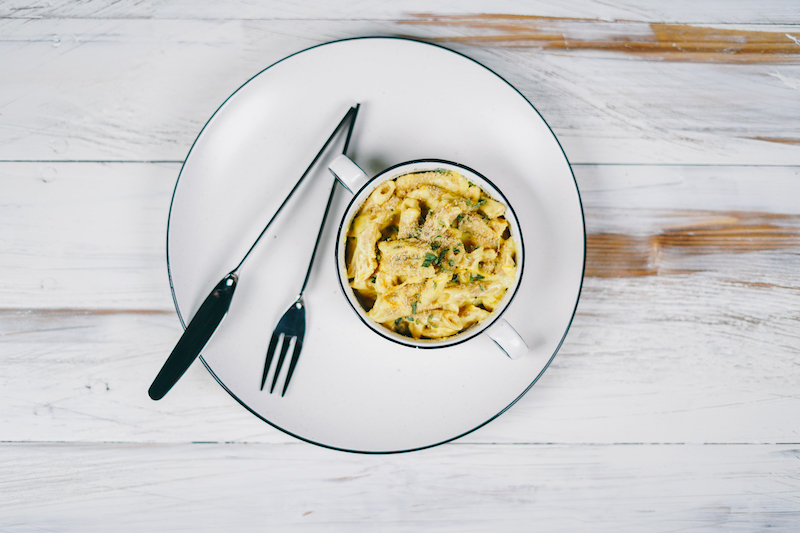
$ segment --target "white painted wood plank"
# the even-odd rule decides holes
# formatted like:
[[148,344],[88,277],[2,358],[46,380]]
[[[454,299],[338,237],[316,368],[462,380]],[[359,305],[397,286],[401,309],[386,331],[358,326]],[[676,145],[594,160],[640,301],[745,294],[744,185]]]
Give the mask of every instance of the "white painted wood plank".
[[658,284],[651,278],[632,281],[588,279],[573,327],[555,362],[540,381],[519,404],[474,437],[479,442],[493,442],[524,427],[521,441],[562,442],[562,437],[591,440],[594,436],[602,436],[602,442],[795,442],[800,432],[800,402],[797,393],[800,376],[797,359],[800,340],[797,331],[797,288],[780,295],[781,290],[755,289],[731,283],[716,283],[709,279],[679,277]]
[[68,164],[31,163],[27,164],[0,164],[0,186],[1,194],[0,225],[3,229],[4,250],[0,258],[0,293],[4,308],[140,309],[173,310],[166,265],[166,231],[170,201],[180,167],[176,164]]
[[[2,192],[0,227],[4,228],[5,253],[0,255],[0,293],[3,309],[57,309],[174,311],[166,268],[166,226],[171,195],[180,169],[180,164],[82,163],[0,163],[0,188]],[[744,217],[738,226],[757,225],[759,214],[789,216],[770,222],[778,233],[786,231],[787,250],[754,249],[749,253],[725,253],[726,241],[711,253],[687,253],[687,247],[669,246],[661,258],[663,269],[699,270],[720,280],[742,283],[757,282],[797,288],[797,251],[791,240],[800,209],[800,167],[582,166],[573,168],[581,191],[590,236],[612,233],[631,239],[644,239],[701,225],[725,216]],[[648,245],[633,240],[628,248],[611,254],[608,261],[636,261]]]
[[[786,443],[800,440],[800,374],[797,361],[800,333],[797,327],[797,280],[793,288],[752,286],[696,275],[665,278],[589,278],[573,326],[558,356],[539,382],[511,410],[461,441],[491,443]],[[146,391],[181,332],[176,316],[168,313],[4,312],[0,315],[0,419],[0,441],[133,442],[293,442],[244,410],[222,390],[198,362],[161,402],[150,401]]]
[[[799,164],[800,141],[793,126],[800,118],[800,54],[756,54],[751,62],[709,58],[702,53],[688,52],[680,57],[664,56],[664,51],[681,47],[680,32],[699,31],[704,46],[768,39],[792,52],[795,26],[747,25],[726,29],[659,26],[668,36],[648,37],[654,30],[650,23],[536,20],[508,30],[503,23],[449,19],[432,21],[348,20],[294,20],[0,19],[0,55],[6,81],[0,85],[0,160],[183,160],[204,123],[229,94],[257,72],[289,54],[332,40],[373,35],[405,35],[439,42],[479,61],[506,78],[534,104],[553,127],[571,161],[581,163]],[[629,53],[623,43],[629,38],[641,39],[663,52],[647,55]],[[582,46],[549,48],[538,36],[550,33]],[[483,36],[516,38],[533,33],[521,41],[482,41]]]
[[650,217],[652,223],[659,223],[658,214],[666,211],[681,212],[727,211],[754,212],[791,215],[800,214],[800,202],[795,201],[800,195],[800,167],[736,167],[720,165],[714,166],[664,166],[642,165],[619,166],[597,165],[574,165],[573,168],[585,208],[590,211],[616,209],[621,220],[634,215],[638,219],[633,225],[605,217],[586,215],[592,226],[589,231],[634,231],[637,226],[644,232],[653,231],[653,226],[640,226]]
[[[0,260],[0,521],[0,531],[219,530],[561,531],[795,530],[800,522],[798,333],[800,144],[794,125],[800,117],[797,9],[793,2],[566,2],[335,2],[83,2],[10,0],[0,6],[0,160],[33,160],[26,164],[0,163],[0,221],[4,245]],[[573,328],[559,356],[540,382],[505,415],[458,442],[415,454],[377,457],[341,454],[294,441],[245,412],[196,364],[163,402],[150,402],[145,391],[179,334],[164,269],[165,225],[169,199],[182,160],[206,119],[229,93],[261,68],[290,53],[331,39],[375,35],[406,35],[443,43],[497,70],[534,102],[556,131],[573,163],[698,163],[702,166],[577,166],[589,231],[589,276]],[[49,164],[47,160],[170,161],[166,164]],[[703,48],[720,44],[744,55],[721,55]],[[485,12],[534,15],[530,18],[481,16]],[[630,39],[644,54],[623,49]],[[755,55],[738,48],[755,42]]]
[[218,385],[198,361],[169,394],[159,402],[152,401],[146,392],[182,331],[176,315],[163,313],[118,314],[114,313],[77,313],[68,311],[43,313],[9,312],[1,315],[3,362],[2,397],[0,441],[28,440],[85,442],[108,441],[155,442],[230,441],[235,434],[247,441],[286,442],[294,440],[278,432],[245,411]]
[[[198,364],[161,403],[147,399],[147,388],[181,331],[172,307],[163,255],[167,209],[178,164],[75,164],[3,163],[0,167],[5,192],[1,216],[8,250],[0,258],[4,308],[0,348],[5,364],[0,366],[3,423],[0,440],[286,442],[291,440],[244,412]],[[725,243],[705,254],[688,248],[666,246],[652,275],[631,278],[612,269],[610,278],[590,260],[596,276],[588,278],[572,330],[555,362],[535,388],[506,414],[464,440],[475,442],[796,442],[800,431],[797,358],[800,342],[796,301],[800,286],[795,219],[777,223],[790,234],[783,248],[725,252]],[[617,232],[625,238],[656,236],[681,223],[688,227],[718,212],[754,211],[785,216],[797,215],[798,169],[787,167],[612,167],[575,167],[584,195],[590,241],[605,232]],[[696,270],[695,274],[675,274],[679,269]],[[625,251],[611,258],[627,260]]]
[[[797,442],[799,413],[797,357],[799,345],[796,304],[800,281],[797,247],[797,167],[641,167],[600,165],[575,167],[584,195],[591,254],[597,237],[610,232],[635,241],[629,251],[609,252],[612,261],[639,257],[638,238],[658,237],[673,228],[690,228],[726,213],[752,212],[782,216],[776,227],[787,232],[786,242],[774,249],[726,250],[735,240],[699,252],[667,242],[651,275],[635,277],[588,262],[595,275],[587,279],[574,326],[554,364],[532,391],[502,417],[463,440],[467,442],[746,442]],[[169,200],[179,164],[2,163],[0,170],[7,195],[0,213],[12,252],[0,256],[4,298],[0,351],[6,364],[0,366],[3,426],[0,440],[178,442],[194,441],[287,442],[292,441],[242,410],[198,364],[161,403],[148,400],[146,389],[181,332],[169,298],[163,251]],[[697,271],[692,274],[675,274],[680,269]]]
[[141,1],[134,4],[121,3],[110,0],[77,3],[66,0],[35,2],[28,0],[8,0],[0,8],[0,17],[19,18],[137,18],[170,19],[395,19],[410,18],[417,14],[442,13],[457,15],[467,15],[487,13],[529,15],[555,17],[594,18],[605,20],[631,20],[651,22],[705,22],[798,23],[800,19],[796,7],[791,1],[745,2],[727,2],[723,0],[700,2],[681,0],[667,3],[654,1],[624,1],[572,0],[555,3],[537,0],[521,2],[516,0],[464,0],[457,2],[438,0],[404,0],[389,2],[363,2],[355,0],[338,0],[334,2],[315,0],[284,2],[271,1],[254,3],[241,0],[182,2],[155,0]]
[[796,474],[800,454],[796,446],[505,446],[451,445],[406,455],[372,456],[344,454],[302,445],[28,445],[0,444],[0,469],[5,474],[0,482],[0,530],[10,533],[33,531],[137,531],[148,530],[191,531],[448,531],[471,532],[498,531],[666,532],[683,531],[795,531],[800,518],[800,482]]

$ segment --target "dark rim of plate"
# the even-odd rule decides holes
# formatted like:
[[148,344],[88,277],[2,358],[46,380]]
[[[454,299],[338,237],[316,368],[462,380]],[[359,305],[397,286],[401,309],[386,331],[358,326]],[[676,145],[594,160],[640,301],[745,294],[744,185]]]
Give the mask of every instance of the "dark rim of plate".
[[278,64],[294,56],[319,47],[342,42],[375,39],[406,41],[439,48],[458,55],[480,66],[504,82],[529,104],[549,130],[558,145],[567,164],[575,186],[583,231],[583,262],[577,296],[570,319],[560,340],[548,361],[533,381],[510,403],[496,414],[469,430],[442,441],[409,449],[378,451],[349,449],[325,444],[303,437],[285,429],[268,420],[251,408],[240,399],[221,381],[201,355],[200,360],[208,371],[224,390],[243,407],[255,416],[273,427],[299,440],[325,448],[339,451],[370,455],[380,455],[412,452],[430,448],[454,441],[484,426],[506,412],[532,388],[548,368],[563,344],[573,322],[582,291],[585,276],[586,256],[586,239],[585,218],[580,191],[571,166],[562,145],[545,119],[532,103],[515,87],[501,76],[476,60],[463,54],[440,45],[406,37],[365,36],[336,40],[312,46],[285,57],[258,72],[235,91],[219,106],[206,122],[190,148],[183,163],[172,195],[167,223],[166,244],[166,259],[171,293],[178,317],[183,328],[187,327],[180,310],[174,288],[169,257],[170,222],[175,195],[185,166],[196,144],[211,121],[232,97],[259,75]]

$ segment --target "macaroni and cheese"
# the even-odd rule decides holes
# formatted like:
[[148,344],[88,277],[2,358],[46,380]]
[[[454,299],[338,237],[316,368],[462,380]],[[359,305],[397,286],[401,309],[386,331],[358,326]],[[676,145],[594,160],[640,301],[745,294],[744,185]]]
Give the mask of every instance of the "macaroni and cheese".
[[348,231],[346,254],[347,275],[359,301],[371,319],[400,334],[415,338],[440,339],[454,335],[483,320],[498,306],[507,290],[513,284],[516,270],[516,246],[504,216],[506,207],[456,171],[440,170],[409,173],[380,184],[369,196],[355,216]]

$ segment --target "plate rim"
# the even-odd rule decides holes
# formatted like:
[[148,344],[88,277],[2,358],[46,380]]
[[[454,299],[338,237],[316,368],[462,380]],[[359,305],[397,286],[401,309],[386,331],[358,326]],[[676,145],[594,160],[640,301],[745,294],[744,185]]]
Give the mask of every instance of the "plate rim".
[[167,270],[171,295],[182,328],[186,330],[186,324],[180,310],[175,292],[169,257],[169,243],[172,214],[175,197],[183,172],[195,146],[212,120],[231,98],[257,77],[274,66],[297,55],[319,47],[343,42],[373,39],[406,41],[438,48],[458,55],[476,64],[495,76],[515,91],[536,113],[548,129],[560,149],[573,180],[580,213],[583,237],[583,256],[580,279],[573,309],[565,330],[553,353],[532,382],[512,401],[497,413],[478,425],[453,437],[432,444],[399,450],[357,450],[325,444],[303,437],[277,425],[252,409],[225,385],[214,372],[201,354],[198,358],[217,383],[238,403],[257,418],[284,433],[301,441],[331,450],[366,455],[384,455],[414,452],[435,447],[461,438],[483,427],[503,414],[519,401],[538,381],[549,367],[566,339],[574,320],[582,293],[586,270],[587,242],[585,215],[582,196],[569,159],[561,143],[549,124],[530,100],[505,78],[480,62],[460,52],[435,43],[409,37],[389,36],[359,36],[320,43],[300,50],[282,58],[259,71],[248,79],[225,99],[209,117],[193,141],[181,166],[170,201],[165,242]]

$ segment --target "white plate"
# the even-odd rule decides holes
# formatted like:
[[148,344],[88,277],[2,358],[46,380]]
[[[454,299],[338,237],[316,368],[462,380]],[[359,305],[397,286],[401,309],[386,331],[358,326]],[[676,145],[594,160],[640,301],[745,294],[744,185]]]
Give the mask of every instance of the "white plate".
[[365,38],[332,42],[297,53],[265,69],[234,93],[209,120],[191,149],[175,187],[168,226],[168,264],[174,299],[182,324],[194,314],[208,292],[239,261],[349,107],[359,101],[361,108],[348,152],[369,174],[407,160],[433,158],[460,162],[489,178],[512,202],[525,238],[526,264],[518,293],[504,315],[523,337],[532,351],[518,360],[509,360],[485,335],[452,348],[419,351],[387,341],[361,324],[338,288],[334,262],[334,235],[350,196],[339,186],[304,300],[307,307],[307,328],[303,351],[285,398],[259,390],[266,350],[273,328],[300,288],[332,179],[324,164],[342,150],[339,145],[306,180],[243,269],[229,313],[203,353],[202,360],[217,381],[247,409],[274,426],[305,441],[342,450],[376,453],[407,451],[436,445],[463,436],[504,412],[534,384],[557,352],[571,323],[582,285],[585,251],[585,232],[579,193],[568,162],[556,138],[533,106],[506,81],[471,59],[435,45],[394,38]]

